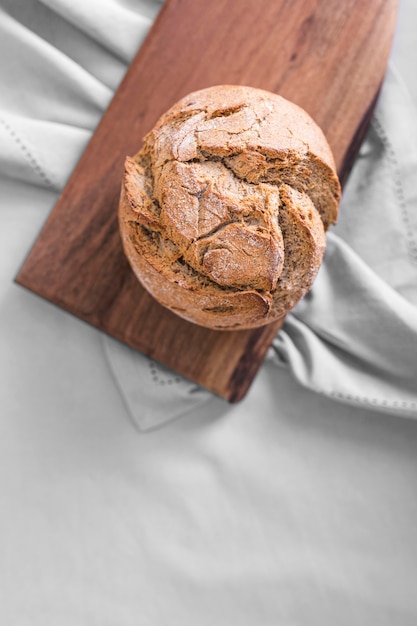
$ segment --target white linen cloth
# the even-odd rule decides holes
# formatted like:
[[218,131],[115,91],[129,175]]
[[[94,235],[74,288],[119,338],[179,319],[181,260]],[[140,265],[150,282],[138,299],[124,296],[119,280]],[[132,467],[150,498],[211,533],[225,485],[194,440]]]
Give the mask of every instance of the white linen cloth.
[[413,420],[417,415],[417,220],[416,173],[417,169],[416,84],[412,68],[416,7],[412,0],[403,1],[396,44],[378,109],[345,192],[339,224],[329,234],[325,262],[310,294],[288,318],[246,399],[234,407],[13,284],[13,279],[159,8],[160,2],[124,0],[0,0],[0,200],[1,204],[0,363],[0,623],[15,625],[115,624],[284,625],[415,625],[417,617],[417,495],[417,423]]

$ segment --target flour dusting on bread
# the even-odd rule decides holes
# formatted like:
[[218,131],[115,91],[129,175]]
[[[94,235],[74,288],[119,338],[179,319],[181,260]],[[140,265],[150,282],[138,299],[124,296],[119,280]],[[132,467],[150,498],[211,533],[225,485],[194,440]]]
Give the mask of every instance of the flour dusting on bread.
[[220,85],[189,94],[164,114],[146,137],[142,148],[134,157],[126,159],[119,210],[119,223],[125,253],[137,277],[148,291],[163,305],[192,322],[215,329],[232,330],[258,327],[284,317],[310,289],[321,263],[325,247],[325,230],[336,221],[340,196],[340,187],[330,149],[321,130],[301,108],[279,96],[263,90],[242,86]]

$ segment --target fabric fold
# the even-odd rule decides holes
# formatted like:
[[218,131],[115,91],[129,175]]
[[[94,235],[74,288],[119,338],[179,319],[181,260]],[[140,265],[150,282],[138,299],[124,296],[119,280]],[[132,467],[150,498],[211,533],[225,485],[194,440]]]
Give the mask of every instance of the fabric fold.
[[103,346],[108,359],[115,382],[125,401],[125,405],[134,424],[142,431],[152,430],[207,404],[228,404],[199,385],[181,376],[150,358],[140,354],[136,351],[107,336],[103,336]]
[[89,130],[72,126],[14,115],[0,110],[0,169],[3,174],[13,179],[28,183],[52,188],[56,191],[62,190],[68,178],[91,137]]
[[415,107],[396,69],[390,64],[375,115],[344,193],[339,222],[327,235],[328,243],[324,261],[311,292],[288,317],[282,330],[274,341],[275,361],[286,365],[303,386],[343,402],[372,408],[410,417],[417,417],[417,259],[416,252],[417,214],[417,196],[415,188],[415,173],[417,169],[417,128],[415,124]]
[[[2,108],[19,115],[91,129],[95,128],[112,95],[112,91],[66,55],[61,52],[0,9],[1,16],[0,25],[1,48],[6,52],[10,62],[2,64],[0,75],[4,84],[12,84],[14,72],[19,71],[21,83],[25,85],[25,89],[21,91],[3,89],[0,103]],[[39,76],[42,76],[42,89],[38,88]]]
[[40,0],[43,4],[54,10],[71,23],[79,28],[95,41],[99,43],[128,64],[145,37],[163,2],[142,0],[126,4],[113,2],[108,0],[89,0],[89,10],[85,11],[85,2],[78,0],[69,3],[64,0]]
[[288,366],[295,377],[302,385],[317,392],[351,404],[359,404],[417,418],[417,309],[385,283],[341,240],[335,235],[329,233],[326,260],[320,271],[311,294],[287,319],[283,329],[277,336],[273,345],[277,358]]

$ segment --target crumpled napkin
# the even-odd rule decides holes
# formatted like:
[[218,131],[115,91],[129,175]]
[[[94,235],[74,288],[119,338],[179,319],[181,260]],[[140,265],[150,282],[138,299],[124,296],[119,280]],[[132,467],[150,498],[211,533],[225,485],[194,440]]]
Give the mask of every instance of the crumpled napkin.
[[132,348],[116,341],[107,336],[103,336],[104,345],[115,381],[121,392],[127,409],[134,423],[142,430],[152,430],[161,426],[167,422],[183,416],[205,404],[227,402],[214,397],[212,393],[150,358],[139,353]]
[[[267,356],[269,364],[289,369],[301,385],[342,402],[383,410],[402,416],[417,417],[417,193],[414,182],[417,163],[417,131],[415,106],[392,63],[388,71],[375,116],[345,190],[338,225],[330,230],[324,262],[311,292],[288,317]],[[0,9],[0,53],[10,61],[0,67],[1,84],[8,86],[0,94],[0,170],[3,175],[58,191],[62,189],[132,58],[161,5],[158,1],[142,0],[135,4],[114,0],[83,2],[79,0],[42,0],[38,3],[15,0],[3,0],[4,10]],[[109,337],[101,335],[113,376],[133,420],[142,431],[155,428],[202,405],[213,406],[221,401],[207,391]]]
[[324,262],[311,293],[289,317],[283,329],[274,342],[275,359],[286,364],[302,385],[341,401],[375,408],[404,416],[417,417],[417,190],[415,185],[417,169],[417,132],[415,107],[394,67],[389,67],[380,102],[345,192],[339,224],[328,233],[328,244]]

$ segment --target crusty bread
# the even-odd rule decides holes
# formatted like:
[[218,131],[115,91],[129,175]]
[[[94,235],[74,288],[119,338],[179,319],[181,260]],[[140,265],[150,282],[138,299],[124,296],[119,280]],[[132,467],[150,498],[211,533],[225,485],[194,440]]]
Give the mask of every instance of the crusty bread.
[[192,322],[215,329],[240,329],[257,327],[284,317],[310,288],[321,263],[325,247],[325,229],[336,221],[340,194],[340,187],[330,149],[322,132],[304,110],[277,95],[250,87],[222,85],[191,93],[165,113],[146,137],[142,149],[132,158],[126,159],[119,209],[119,224],[125,253],[137,277],[148,291],[163,305]]

